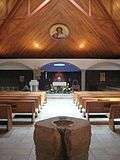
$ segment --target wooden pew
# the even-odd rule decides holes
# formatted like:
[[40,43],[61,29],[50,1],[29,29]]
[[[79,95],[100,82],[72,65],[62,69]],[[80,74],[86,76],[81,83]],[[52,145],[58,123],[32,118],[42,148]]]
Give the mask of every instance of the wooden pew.
[[80,92],[75,92],[73,96],[73,99],[76,104],[80,110],[81,108],[82,110],[82,105],[84,108],[83,103],[83,102],[85,98],[88,99],[96,98],[98,99],[101,98],[99,99],[103,98],[107,99],[108,98],[120,98],[120,92],[116,91],[118,92],[114,91],[113,92],[103,91],[95,91],[97,92],[93,91],[89,92],[91,91],[82,91]]
[[[22,91],[15,92],[17,91],[11,92],[3,91],[1,92],[0,93],[0,103],[12,104],[14,106],[13,111],[13,113],[31,113],[32,115],[32,122],[34,122],[35,118],[35,114],[36,112],[36,116],[39,110],[40,112],[41,106],[46,102],[44,102],[46,99],[46,93],[44,92],[20,92]],[[40,105],[40,109],[39,107]]]
[[86,100],[85,103],[84,109],[85,107],[84,117],[88,116],[87,117],[88,121],[90,117],[90,113],[109,113],[110,105],[110,101],[104,101],[106,100],[100,101],[96,99],[92,100],[94,99],[91,100]]
[[110,105],[113,104],[120,104],[120,98],[106,98],[108,99],[103,98],[99,99],[97,98],[93,98],[89,99],[85,98],[84,101],[84,105],[83,103],[84,107],[85,110],[84,111],[84,116],[87,115],[88,120],[89,118],[90,113],[109,113],[110,111]]
[[115,131],[115,121],[114,120],[118,118],[120,118],[120,103],[118,104],[114,104],[110,105],[110,109],[109,118],[109,126],[112,131]]
[[18,92],[14,91],[7,91],[9,92],[5,91],[1,91],[0,94],[0,96],[8,96],[6,95],[11,96],[30,96],[28,97],[32,96],[30,97],[35,97],[35,96],[39,98],[40,106],[42,107],[47,101],[47,97],[46,92],[42,91],[43,92],[30,92],[16,91]]
[[46,92],[40,92],[41,96],[41,106],[43,106],[46,102],[47,104],[47,96]]
[[87,95],[88,94],[84,95],[79,95],[79,99],[77,100],[79,105],[82,105],[83,104],[82,100],[86,99],[84,98],[89,99],[95,99],[93,98],[100,99],[106,99],[104,100],[114,98],[120,98],[120,93],[118,94],[112,94],[108,93],[110,94],[106,93],[105,94],[95,93],[97,94],[93,94],[89,95],[91,94]]
[[36,105],[37,105],[35,100],[29,100],[31,99],[26,100],[22,99],[3,99],[5,100],[0,99],[0,104],[4,104],[2,103],[8,104],[10,104],[15,107],[12,107],[12,112],[15,113],[31,113],[31,120],[34,124],[35,119],[36,107],[37,109]]
[[73,96],[75,103],[77,100],[78,108],[82,110],[80,111],[84,110],[84,116],[87,115],[88,120],[89,118],[90,113],[109,113],[110,111],[110,105],[113,104],[120,104],[120,92],[117,91],[113,92],[104,91],[88,92],[84,91],[82,92],[75,92],[75,95]]
[[0,119],[7,119],[7,130],[10,131],[8,130],[12,129],[12,106],[10,104],[6,104],[2,103],[4,104],[0,104]]
[[36,109],[40,110],[41,106],[41,101],[40,97],[36,96],[32,96],[30,95],[26,96],[14,95],[5,95],[3,96],[4,95],[0,96],[0,101],[6,100],[4,101],[11,100],[17,100],[15,101],[22,100],[34,100],[36,103]]

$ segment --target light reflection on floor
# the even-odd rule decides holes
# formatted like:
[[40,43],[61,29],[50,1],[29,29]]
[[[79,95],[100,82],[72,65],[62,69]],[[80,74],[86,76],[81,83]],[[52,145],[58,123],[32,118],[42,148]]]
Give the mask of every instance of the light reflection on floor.
[[73,100],[71,99],[48,99],[48,101],[46,105],[42,107],[44,108],[41,111],[39,118],[39,120],[47,119],[47,118],[59,116],[66,116],[79,118],[83,118],[80,112],[77,108],[73,103]]

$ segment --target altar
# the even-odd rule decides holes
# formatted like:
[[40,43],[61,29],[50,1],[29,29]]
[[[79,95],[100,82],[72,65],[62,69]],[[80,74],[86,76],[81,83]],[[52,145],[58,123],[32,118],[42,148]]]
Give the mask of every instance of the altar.
[[71,89],[69,87],[69,83],[65,82],[52,82],[50,91],[52,92],[50,93],[64,93],[62,94],[66,93],[70,93]]
[[57,86],[61,87],[59,86],[64,87],[67,85],[67,82],[53,82],[53,84],[52,82],[53,86],[56,86],[59,87]]

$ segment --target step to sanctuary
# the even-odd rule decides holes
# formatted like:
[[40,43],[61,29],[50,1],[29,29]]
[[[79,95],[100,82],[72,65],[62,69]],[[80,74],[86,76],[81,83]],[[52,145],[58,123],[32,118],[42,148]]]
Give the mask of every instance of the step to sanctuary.
[[72,98],[72,94],[47,94],[47,98],[52,99],[71,99]]

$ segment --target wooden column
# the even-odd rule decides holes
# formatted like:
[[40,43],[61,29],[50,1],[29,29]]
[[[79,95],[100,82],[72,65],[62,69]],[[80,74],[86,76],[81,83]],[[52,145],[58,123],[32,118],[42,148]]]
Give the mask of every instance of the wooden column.
[[84,91],[85,91],[85,87],[86,79],[86,70],[81,70],[81,90]]

